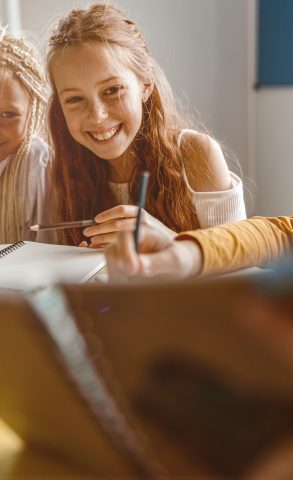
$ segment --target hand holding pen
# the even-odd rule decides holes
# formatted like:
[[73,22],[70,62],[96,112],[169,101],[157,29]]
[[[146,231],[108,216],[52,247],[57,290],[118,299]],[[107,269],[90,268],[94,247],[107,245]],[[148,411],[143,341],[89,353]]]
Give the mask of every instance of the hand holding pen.
[[[83,232],[84,236],[89,238],[90,246],[94,248],[98,248],[112,243],[116,240],[118,232],[122,230],[135,230],[136,226],[138,211],[140,207],[140,214],[139,223],[161,230],[171,238],[175,237],[176,233],[166,227],[158,220],[144,210],[140,198],[140,187],[139,189],[138,207],[134,205],[119,205],[96,215],[94,219],[43,225],[36,225],[29,227],[33,231],[38,231],[55,230],[69,228],[77,228],[86,227]],[[81,246],[88,246],[87,242],[82,242]],[[138,242],[139,231],[135,233]],[[144,183],[145,192],[146,194],[146,186]]]
[[140,178],[138,194],[137,206],[129,205],[121,205],[101,213],[94,218],[97,223],[104,222],[97,226],[93,226],[86,229],[83,232],[85,236],[92,236],[91,241],[91,246],[97,246],[106,245],[113,242],[116,238],[118,232],[123,229],[134,229],[134,239],[137,252],[138,250],[139,234],[140,225],[143,218],[146,223],[147,219],[152,219],[157,222],[153,217],[143,210],[145,205],[147,189],[149,177],[149,172],[145,171],[141,173]]

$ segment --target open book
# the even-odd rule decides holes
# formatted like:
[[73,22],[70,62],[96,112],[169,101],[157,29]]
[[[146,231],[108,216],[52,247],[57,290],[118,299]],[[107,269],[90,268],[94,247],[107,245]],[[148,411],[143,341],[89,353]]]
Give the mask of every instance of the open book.
[[102,252],[93,249],[70,246],[48,244],[25,241],[21,241],[10,245],[0,245],[0,288],[25,289],[36,288],[41,286],[45,286],[57,281],[86,282],[105,266],[105,259]]
[[65,464],[81,478],[88,476],[95,478],[241,478],[257,461],[293,435],[293,349],[284,350],[273,330],[254,328],[242,313],[246,305],[253,300],[257,289],[248,279],[227,279],[156,286],[129,286],[63,285],[26,295],[26,299],[6,296],[0,298],[1,319],[0,326],[0,417],[28,444],[28,451],[46,458],[47,466],[37,463],[15,466],[14,475],[65,476]]

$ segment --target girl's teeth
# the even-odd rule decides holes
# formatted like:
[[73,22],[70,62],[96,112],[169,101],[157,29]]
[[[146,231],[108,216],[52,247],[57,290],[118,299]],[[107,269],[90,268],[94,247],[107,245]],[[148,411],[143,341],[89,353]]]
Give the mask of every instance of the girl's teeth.
[[113,128],[103,133],[98,134],[92,133],[93,136],[96,140],[101,141],[110,139],[116,132],[116,128]]

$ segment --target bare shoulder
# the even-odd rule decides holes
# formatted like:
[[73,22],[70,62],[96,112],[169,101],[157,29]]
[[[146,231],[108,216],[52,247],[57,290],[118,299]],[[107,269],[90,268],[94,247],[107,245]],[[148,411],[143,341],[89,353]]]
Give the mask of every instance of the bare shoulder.
[[180,147],[184,161],[187,178],[190,186],[195,191],[218,191],[230,189],[232,185],[231,178],[227,164],[220,146],[213,138],[206,134],[197,132],[193,130],[187,130],[181,135]]

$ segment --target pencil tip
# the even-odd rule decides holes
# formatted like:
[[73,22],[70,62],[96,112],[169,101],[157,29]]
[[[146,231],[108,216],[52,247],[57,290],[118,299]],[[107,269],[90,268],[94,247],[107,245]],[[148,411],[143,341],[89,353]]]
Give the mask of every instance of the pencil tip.
[[39,229],[39,225],[37,224],[32,226],[31,226],[28,228],[32,231],[38,231]]

